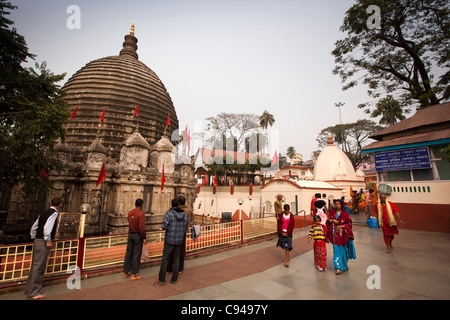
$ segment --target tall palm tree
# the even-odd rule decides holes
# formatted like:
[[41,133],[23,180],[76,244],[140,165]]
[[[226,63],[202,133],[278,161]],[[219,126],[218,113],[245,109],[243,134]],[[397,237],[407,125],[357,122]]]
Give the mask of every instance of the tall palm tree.
[[[382,116],[378,124],[384,125],[388,125],[389,126],[395,124],[399,120],[403,120],[407,118],[403,115],[404,111],[401,106],[399,102],[392,97],[389,94],[386,98],[380,99],[376,105],[376,107],[371,114],[371,117],[375,117]],[[407,112],[410,110],[404,110]]]
[[287,148],[287,150],[286,155],[291,159],[295,156],[296,152],[295,147],[291,146]]
[[261,116],[259,116],[260,125],[263,129],[267,130],[267,129],[270,124],[271,128],[275,122],[275,120],[272,114],[270,114],[266,109]]
[[275,120],[272,114],[270,114],[266,109],[260,117],[259,115],[260,126],[266,131],[264,135],[260,135],[260,139],[259,140],[260,145],[259,152],[260,150],[262,156],[263,149],[264,149],[268,143],[267,130],[267,129],[270,124],[271,128],[275,122]]

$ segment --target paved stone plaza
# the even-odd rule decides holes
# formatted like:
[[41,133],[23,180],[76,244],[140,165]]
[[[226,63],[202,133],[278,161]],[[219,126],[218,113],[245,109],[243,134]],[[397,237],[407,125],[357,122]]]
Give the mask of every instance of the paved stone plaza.
[[[358,226],[357,221],[363,219],[363,214],[355,218],[354,230],[357,259],[349,261],[349,270],[341,275],[335,275],[332,260],[332,246],[328,243],[328,263],[326,272],[318,272],[313,265],[312,243],[307,243],[307,229],[297,229],[294,234],[293,249],[289,269],[284,266],[284,253],[280,248],[275,247],[277,240],[273,239],[210,255],[186,260],[184,273],[180,275],[177,284],[172,285],[168,276],[165,287],[153,287],[152,284],[157,280],[158,266],[142,268],[140,273],[144,278],[138,281],[123,280],[121,273],[81,280],[81,290],[69,290],[65,283],[48,285],[42,289],[48,300],[89,300],[93,299],[106,300],[112,299],[131,300],[154,299],[189,300],[246,300],[355,299],[359,300],[398,299],[418,299],[445,300],[450,298],[450,234],[405,230],[400,229],[400,233],[394,240],[394,250],[392,254],[386,254],[381,230],[369,228],[362,223]],[[379,266],[381,289],[367,289],[367,279],[375,274],[367,271],[370,266]],[[25,300],[26,296],[21,292],[0,295],[0,300]]]

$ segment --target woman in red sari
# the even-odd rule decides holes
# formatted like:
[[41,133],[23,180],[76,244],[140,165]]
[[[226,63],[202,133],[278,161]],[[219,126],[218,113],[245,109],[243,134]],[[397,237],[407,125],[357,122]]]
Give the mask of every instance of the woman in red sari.
[[333,244],[333,263],[336,270],[336,274],[340,274],[348,269],[348,259],[356,259],[356,254],[353,242],[354,236],[352,230],[352,220],[349,214],[343,207],[343,200],[334,200],[335,208],[331,209],[326,223],[327,231],[327,238],[329,242]]

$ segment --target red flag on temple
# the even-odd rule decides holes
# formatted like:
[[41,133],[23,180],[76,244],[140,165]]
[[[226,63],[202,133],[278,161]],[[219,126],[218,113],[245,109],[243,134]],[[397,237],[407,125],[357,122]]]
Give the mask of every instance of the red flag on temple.
[[275,152],[274,157],[272,162],[272,166],[276,164],[278,161],[277,151],[275,149]]
[[42,180],[45,178],[43,177],[48,177],[48,173],[47,173],[45,168],[43,168],[40,175],[40,179]]
[[100,121],[102,124],[104,120],[105,110],[106,108],[104,108],[104,109],[101,116]]
[[217,176],[215,173],[214,182],[214,186],[217,186]]
[[188,131],[188,127],[186,124],[186,127],[184,135],[184,149],[186,152],[186,148],[189,148],[189,144]]
[[104,159],[102,167],[100,171],[99,178],[98,176],[97,186],[104,181],[106,175],[105,172],[105,159]]
[[68,120],[71,120],[75,118],[78,106],[77,105],[71,115],[70,119]]
[[139,110],[139,105],[137,105],[135,109],[135,111],[134,115],[137,117],[140,117],[138,116]]
[[168,115],[166,123],[166,127],[168,127],[170,124],[170,115]]
[[164,188],[164,184],[166,181],[164,170],[164,165],[163,163],[162,175],[162,179],[161,190],[162,192]]
[[190,151],[190,139],[191,139],[190,135],[190,131],[189,129],[187,137],[188,147],[189,153]]

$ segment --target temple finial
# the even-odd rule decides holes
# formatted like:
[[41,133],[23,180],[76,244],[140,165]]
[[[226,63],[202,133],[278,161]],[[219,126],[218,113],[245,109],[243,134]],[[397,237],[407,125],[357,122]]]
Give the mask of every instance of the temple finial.
[[136,22],[132,21],[132,26],[131,27],[130,34],[134,36],[135,34],[135,23]]
[[125,40],[123,44],[123,48],[120,52],[120,56],[127,55],[132,56],[137,59],[138,59],[138,55],[136,51],[137,51],[138,47],[137,45],[138,39],[134,36],[135,32],[135,25],[134,21],[132,21],[132,25],[131,27],[130,34],[125,35]]
[[333,137],[331,133],[328,133],[327,141],[327,145],[329,146],[333,146],[334,145],[334,141]]

